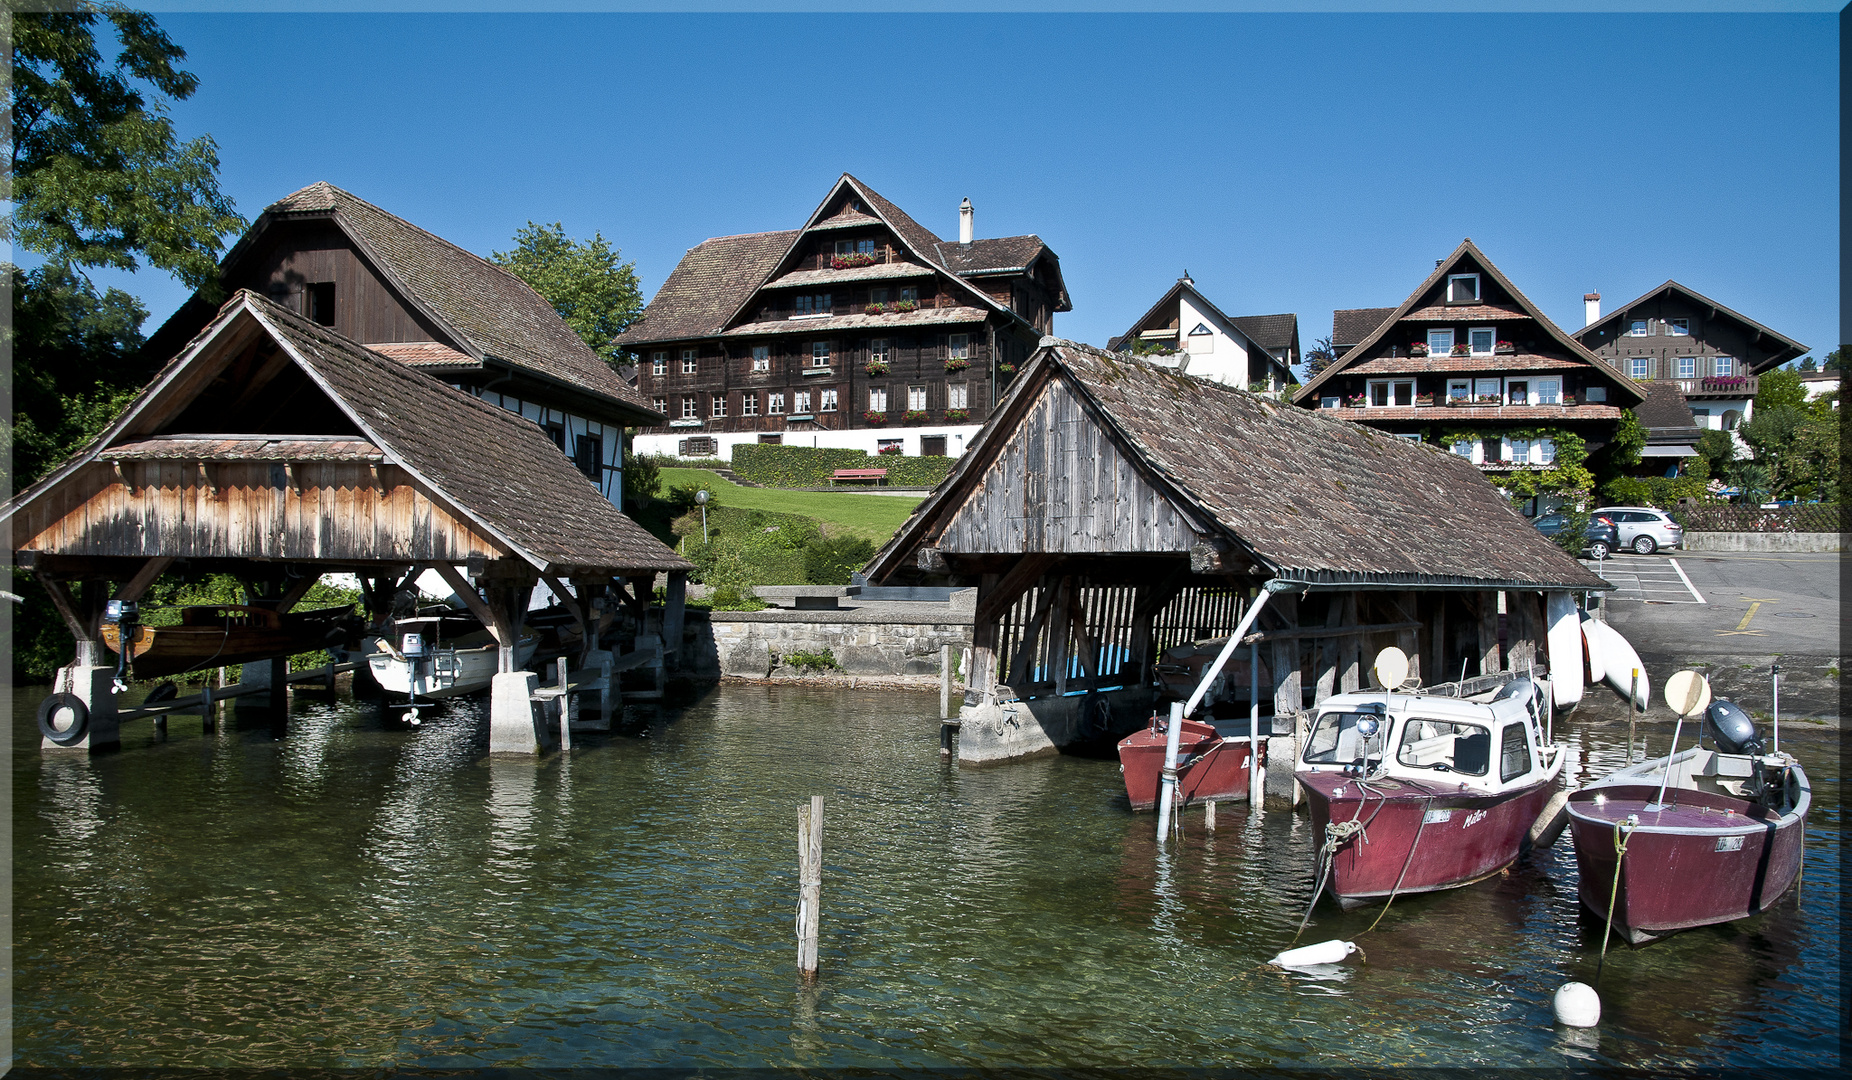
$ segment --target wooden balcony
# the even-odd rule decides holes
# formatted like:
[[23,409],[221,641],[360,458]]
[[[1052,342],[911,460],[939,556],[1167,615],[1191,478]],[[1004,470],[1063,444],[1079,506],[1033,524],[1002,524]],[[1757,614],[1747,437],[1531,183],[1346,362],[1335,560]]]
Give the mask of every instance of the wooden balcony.
[[1686,398],[1752,398],[1756,395],[1759,381],[1756,375],[1727,377],[1712,377],[1670,380],[1676,383]]

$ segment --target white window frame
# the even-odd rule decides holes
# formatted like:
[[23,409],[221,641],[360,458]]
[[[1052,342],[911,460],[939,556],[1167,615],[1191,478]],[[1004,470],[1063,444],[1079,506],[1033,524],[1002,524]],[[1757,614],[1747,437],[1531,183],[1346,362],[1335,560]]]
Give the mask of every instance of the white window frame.
[[1535,405],[1561,405],[1562,385],[1561,377],[1532,377],[1530,381],[1532,389],[1531,396]]
[[1553,439],[1548,437],[1538,439],[1539,460],[1542,465],[1552,465],[1556,457],[1556,447]]
[[1696,378],[1696,357],[1685,356],[1674,358],[1674,364],[1675,378],[1682,379],[1691,379]]
[[763,345],[752,346],[752,357],[751,370],[756,373],[770,372],[770,351],[769,346]]
[[1455,331],[1451,328],[1431,329],[1427,332],[1427,340],[1430,357],[1438,358],[1450,355],[1455,341]]
[[926,411],[928,407],[927,402],[927,386],[920,384],[910,384],[907,389],[907,411]]
[[681,419],[699,419],[698,404],[698,398],[694,395],[683,395],[682,400]]
[[1730,356],[1718,356],[1713,359],[1713,376],[1721,378],[1735,376],[1735,365],[1734,358]]
[[[1469,355],[1477,357],[1494,355],[1497,341],[1497,332],[1495,327],[1485,326],[1477,326],[1469,328],[1468,333]],[[1485,350],[1481,351],[1474,340],[1476,335],[1484,335],[1489,339],[1489,343]]]
[[838,403],[838,391],[834,388],[822,388],[819,392],[819,412],[836,412]]
[[1477,440],[1469,439],[1457,440],[1450,445],[1449,449],[1451,453],[1465,458],[1471,461],[1476,458],[1478,447]]
[[793,392],[793,415],[806,415],[811,414],[811,393],[806,390],[798,390]]
[[659,376],[667,375],[668,359],[668,354],[666,350],[660,350],[652,353],[651,374]]
[[968,409],[968,384],[962,383],[948,383],[947,388],[947,409]]
[[1449,379],[1447,383],[1447,400],[1468,401],[1472,398],[1472,379]]
[[652,398],[652,406],[654,410],[667,416],[668,411],[667,399],[666,396],[657,396]]
[[904,439],[895,438],[893,439],[877,439],[877,453],[885,452],[890,447],[897,450],[902,449],[904,445]]
[[[1444,302],[1450,304],[1476,304],[1481,302],[1480,274],[1475,273],[1469,274],[1452,274],[1448,275]],[[1455,299],[1455,282],[1470,281],[1472,289],[1472,296],[1467,299]]]
[[1650,335],[1650,320],[1630,320],[1630,327],[1626,336],[1637,337],[1645,337]]
[[1642,379],[1648,379],[1652,378],[1653,357],[1636,356],[1629,358],[1629,377],[1637,380]]
[[949,348],[948,359],[970,359],[970,334],[952,334],[949,338]]
[[741,415],[747,417],[754,417],[758,416],[759,398],[757,391],[746,391],[742,393],[741,407]]
[[888,395],[886,387],[871,387],[868,391],[868,411],[885,415],[888,411]]
[[724,393],[711,394],[710,418],[717,419],[723,419],[727,416],[726,397]]
[[1502,403],[1504,399],[1504,381],[1499,378],[1475,378],[1474,383],[1474,403],[1478,404],[1478,397],[1495,397]]
[[1667,336],[1690,336],[1689,318],[1665,319],[1665,332]]
[[783,415],[785,411],[785,393],[781,391],[770,391],[767,395],[767,415]]
[[692,347],[681,350],[681,373],[686,374],[694,374],[698,372],[698,351]]
[[[1527,406],[1533,404],[1531,389],[1531,379],[1527,378],[1505,379],[1505,390],[1503,400],[1506,405],[1523,405]],[[1522,386],[1524,394],[1523,402],[1516,401],[1513,395],[1513,386]]]
[[[1415,381],[1411,378],[1369,379],[1366,384],[1366,403],[1369,407],[1413,407],[1415,394]],[[1397,403],[1397,387],[1407,387],[1408,404],[1404,405]],[[1375,394],[1378,386],[1384,389],[1385,403],[1380,406],[1376,405]]]
[[[1514,465],[1526,465],[1530,464],[1532,440],[1525,438],[1508,437],[1504,441],[1504,450],[1505,460]],[[1518,451],[1522,447],[1523,456],[1520,460]]]

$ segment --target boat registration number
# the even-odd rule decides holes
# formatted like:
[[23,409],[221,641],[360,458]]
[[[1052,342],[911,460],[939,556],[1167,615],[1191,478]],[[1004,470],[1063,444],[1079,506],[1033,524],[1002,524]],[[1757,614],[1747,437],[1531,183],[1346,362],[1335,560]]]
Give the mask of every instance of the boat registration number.
[[1744,837],[1739,835],[1719,837],[1716,842],[1714,851],[1718,852],[1739,851],[1743,849]]
[[1423,821],[1429,824],[1450,821],[1453,813],[1452,809],[1430,809],[1425,813]]

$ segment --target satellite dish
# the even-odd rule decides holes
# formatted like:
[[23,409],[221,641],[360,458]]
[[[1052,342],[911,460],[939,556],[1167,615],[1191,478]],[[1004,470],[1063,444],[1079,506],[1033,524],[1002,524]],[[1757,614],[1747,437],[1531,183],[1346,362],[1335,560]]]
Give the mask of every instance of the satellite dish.
[[1380,688],[1387,689],[1394,689],[1400,686],[1407,680],[1409,673],[1409,659],[1399,648],[1391,646],[1382,650],[1377,656],[1371,672]]
[[1696,671],[1681,670],[1669,677],[1664,687],[1664,697],[1668,706],[1681,717],[1692,717],[1704,711],[1712,700],[1708,680]]

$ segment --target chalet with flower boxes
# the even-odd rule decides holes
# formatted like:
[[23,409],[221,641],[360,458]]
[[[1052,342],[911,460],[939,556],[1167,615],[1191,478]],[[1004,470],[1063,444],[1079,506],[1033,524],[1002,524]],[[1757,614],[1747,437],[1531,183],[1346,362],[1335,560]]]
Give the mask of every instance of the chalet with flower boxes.
[[956,457],[989,414],[1000,390],[1053,326],[1053,313],[1072,310],[1055,254],[1035,235],[977,240],[969,199],[960,208],[959,242],[945,241],[853,176],[845,173],[799,229],[709,239],[688,251],[635,324],[616,340],[638,359],[638,390],[668,421],[643,428],[635,438],[638,451],[693,457],[728,456],[737,443],[774,443]]
[[1670,385],[1683,398],[1698,429],[1732,431],[1751,418],[1759,374],[1803,356],[1808,347],[1671,279],[1603,317],[1598,292],[1584,295],[1587,324],[1574,335],[1582,345],[1634,381]]
[[1608,442],[1617,428],[1623,411],[1643,401],[1642,387],[1597,358],[1544,315],[1468,238],[1399,306],[1376,319],[1377,309],[1361,309],[1374,323],[1353,346],[1294,395],[1295,404],[1375,427],[1401,437],[1443,445],[1491,473],[1546,469],[1554,465],[1559,434],[1578,435],[1591,451]]
[[1199,291],[1187,273],[1122,335],[1108,341],[1108,350],[1129,352],[1160,366],[1235,387],[1259,391],[1280,391],[1292,380],[1291,367],[1300,360],[1296,314],[1228,317]]

